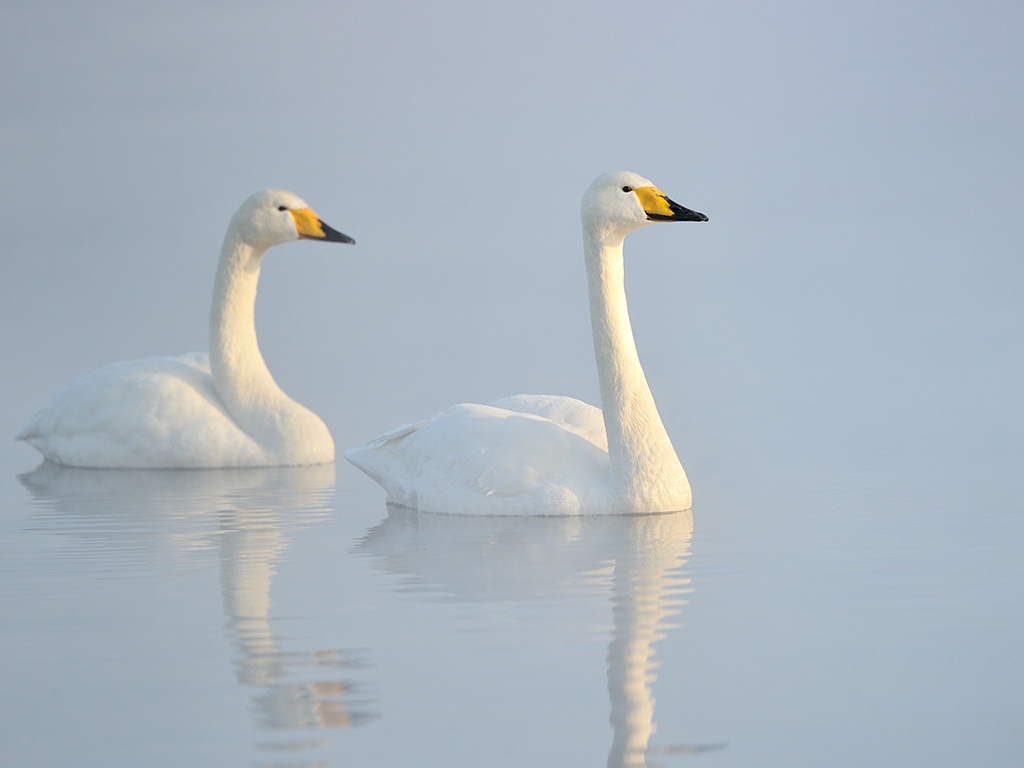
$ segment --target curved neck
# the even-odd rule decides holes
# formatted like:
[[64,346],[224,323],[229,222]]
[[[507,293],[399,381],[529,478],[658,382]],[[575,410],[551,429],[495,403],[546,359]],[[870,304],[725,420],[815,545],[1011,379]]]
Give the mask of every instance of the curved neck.
[[585,231],[584,242],[594,346],[611,466],[613,491],[623,494],[625,501],[648,511],[662,511],[666,508],[684,509],[682,495],[689,504],[689,485],[662,422],[640,363],[628,315],[624,283],[623,236],[602,237]]
[[229,231],[225,238],[215,281],[209,332],[209,350],[211,371],[215,387],[229,413],[242,429],[257,439],[263,439],[267,430],[279,431],[279,425],[267,421],[275,421],[273,409],[290,400],[277,385],[269,371],[259,350],[256,334],[254,313],[261,259],[265,250],[252,247]]

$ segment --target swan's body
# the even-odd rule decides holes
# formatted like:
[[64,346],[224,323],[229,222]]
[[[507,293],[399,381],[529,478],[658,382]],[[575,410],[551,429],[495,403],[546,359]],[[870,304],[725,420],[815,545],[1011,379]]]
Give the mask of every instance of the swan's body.
[[344,455],[384,487],[391,502],[423,511],[460,514],[535,515],[650,513],[690,509],[691,487],[663,425],[639,361],[629,321],[624,288],[622,248],[625,234],[654,220],[707,221],[707,217],[673,203],[649,181],[633,173],[619,172],[599,176],[584,195],[581,214],[593,333],[602,404],[601,410],[573,398],[519,395],[487,405],[458,404],[427,421],[401,427]]
[[267,248],[301,238],[354,243],[352,239],[324,225],[300,198],[281,190],[266,190],[247,199],[232,218],[223,245],[216,276],[210,320],[210,354],[147,358],[107,365],[78,378],[56,396],[49,406],[36,414],[17,437],[28,442],[50,460],[70,466],[116,468],[213,468],[319,464],[334,461],[334,446],[330,432],[318,416],[289,398],[276,384],[259,351],[253,319],[261,259]]

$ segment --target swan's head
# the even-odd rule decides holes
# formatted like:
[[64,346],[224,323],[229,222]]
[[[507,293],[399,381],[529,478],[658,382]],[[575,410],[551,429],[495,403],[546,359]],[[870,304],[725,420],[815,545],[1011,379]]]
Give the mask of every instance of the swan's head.
[[324,224],[301,198],[285,190],[269,189],[250,196],[232,217],[231,227],[243,241],[255,247],[266,248],[303,238],[333,242],[354,243],[354,239]]
[[686,208],[674,202],[650,181],[635,173],[624,171],[602,174],[591,184],[584,196],[581,209],[581,217],[585,230],[592,232],[602,240],[611,239],[620,239],[630,232],[654,221],[707,221],[708,217],[703,214]]

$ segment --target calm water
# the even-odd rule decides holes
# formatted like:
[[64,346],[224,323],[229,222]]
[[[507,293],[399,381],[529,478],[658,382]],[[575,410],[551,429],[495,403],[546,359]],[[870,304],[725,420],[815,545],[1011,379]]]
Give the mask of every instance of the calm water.
[[4,510],[0,543],[0,676],[3,765],[330,766],[367,765],[622,766],[1018,765],[1024,750],[1024,666],[1019,663],[1024,626],[1024,514],[994,491],[979,499],[884,471],[812,472],[815,482],[766,489],[712,481],[692,514],[602,519],[469,519],[387,510],[378,489],[347,465],[305,469],[185,472],[82,471],[49,466],[2,479]]

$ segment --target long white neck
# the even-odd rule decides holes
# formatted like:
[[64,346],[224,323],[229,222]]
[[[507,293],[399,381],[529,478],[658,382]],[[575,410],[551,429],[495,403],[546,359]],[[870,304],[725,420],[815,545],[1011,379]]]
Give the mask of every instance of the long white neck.
[[314,456],[312,460],[333,460],[333,443],[324,423],[312,412],[292,400],[278,387],[266,365],[258,346],[254,314],[261,259],[266,249],[253,247],[242,240],[232,228],[225,238],[215,281],[209,333],[209,356],[214,385],[224,405],[236,424],[276,459],[300,464],[312,459],[301,454],[315,446],[323,453],[328,447],[330,455]]
[[628,315],[624,283],[623,236],[600,237],[595,233],[584,231],[584,244],[595,355],[611,466],[611,493],[634,511],[667,511],[688,509],[690,505],[690,489],[686,476],[664,427],[640,363]]

